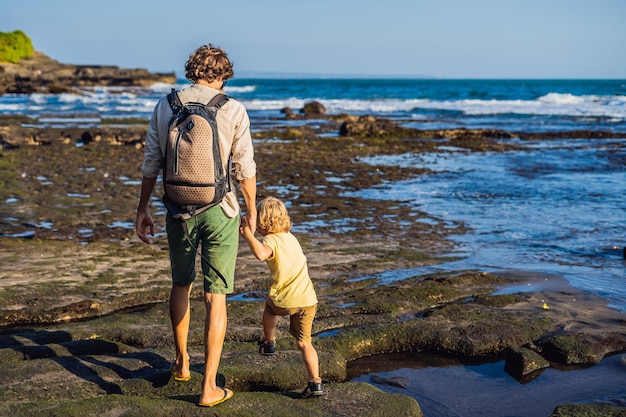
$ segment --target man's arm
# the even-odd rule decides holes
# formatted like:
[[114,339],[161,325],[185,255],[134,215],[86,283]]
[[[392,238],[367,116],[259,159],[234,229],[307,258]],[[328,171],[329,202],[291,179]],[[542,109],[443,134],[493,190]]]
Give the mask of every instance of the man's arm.
[[246,212],[244,216],[246,223],[254,235],[256,228],[257,217],[256,202],[256,175],[250,178],[242,180],[239,182],[242,193],[246,207]]

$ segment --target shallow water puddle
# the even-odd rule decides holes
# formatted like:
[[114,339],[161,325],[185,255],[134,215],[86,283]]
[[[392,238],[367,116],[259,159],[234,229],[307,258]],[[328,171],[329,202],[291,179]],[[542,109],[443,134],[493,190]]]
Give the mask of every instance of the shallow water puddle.
[[[616,355],[606,358],[598,365],[583,369],[562,369],[550,368],[538,373],[534,379],[524,384],[516,380],[504,371],[504,361],[464,364],[457,360],[421,353],[384,355],[384,360],[374,356],[349,363],[349,379],[356,381],[364,381],[375,385],[384,391],[409,395],[417,400],[425,416],[432,417],[486,417],[503,416],[536,417],[549,416],[558,405],[578,403],[609,403],[622,407],[626,406],[626,355]],[[399,378],[409,383],[404,388],[384,382]]]

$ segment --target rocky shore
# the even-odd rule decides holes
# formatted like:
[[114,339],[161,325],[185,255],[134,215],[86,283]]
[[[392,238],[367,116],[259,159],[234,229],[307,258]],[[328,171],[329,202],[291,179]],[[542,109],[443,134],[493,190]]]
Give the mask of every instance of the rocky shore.
[[[137,201],[146,124],[64,129],[25,127],[16,119],[0,121],[0,234],[0,325],[1,415],[80,415],[110,412],[116,415],[212,415],[247,416],[252,414],[342,416],[422,416],[419,404],[409,396],[385,393],[369,384],[346,382],[346,366],[356,358],[392,352],[430,352],[467,358],[504,356],[509,374],[527,382],[552,365],[592,366],[608,355],[626,352],[626,334],[623,315],[606,307],[601,300],[572,288],[560,277],[538,276],[517,271],[498,275],[476,271],[420,275],[380,286],[375,274],[443,262],[451,249],[450,236],[467,232],[463,224],[449,225],[427,215],[403,203],[344,198],[341,193],[425,173],[416,167],[371,166],[358,161],[363,156],[435,151],[441,141],[469,152],[523,148],[525,140],[550,140],[520,133],[462,129],[434,131],[403,129],[389,121],[343,115],[328,117],[329,123],[277,129],[255,133],[260,198],[273,194],[278,186],[291,203],[294,224],[318,220],[318,229],[299,234],[321,302],[314,326],[314,343],[319,350],[325,393],[319,401],[302,401],[296,397],[306,378],[298,351],[289,336],[285,320],[279,325],[278,355],[267,359],[257,354],[263,298],[269,285],[265,264],[255,261],[244,242],[240,248],[236,277],[236,296],[229,298],[229,324],[220,375],[224,384],[235,391],[235,398],[209,411],[196,408],[203,362],[201,293],[195,288],[190,336],[193,377],[188,384],[171,380],[169,372],[173,349],[167,312],[169,265],[157,190],[153,210],[161,228],[152,246],[138,241],[133,232],[134,211]],[[626,410],[610,406],[562,405],[552,416],[626,416]],[[538,291],[495,295],[496,289],[519,283],[536,283]],[[584,138],[590,132],[570,132]]]
[[52,59],[40,52],[35,52],[34,56],[20,60],[19,64],[5,63],[0,63],[0,95],[9,94],[29,94],[34,93],[57,94],[76,91],[84,87],[98,86],[119,87],[147,87],[157,82],[175,84],[177,76],[173,73],[152,73],[145,69],[124,69],[114,66],[97,66],[64,64]]

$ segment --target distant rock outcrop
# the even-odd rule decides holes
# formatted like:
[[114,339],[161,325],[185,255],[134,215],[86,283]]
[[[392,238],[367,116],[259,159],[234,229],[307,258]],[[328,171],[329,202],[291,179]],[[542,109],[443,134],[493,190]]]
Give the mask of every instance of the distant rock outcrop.
[[40,52],[35,52],[34,56],[20,60],[18,64],[6,63],[0,63],[0,95],[7,94],[19,94],[42,93],[57,94],[71,91],[77,88],[91,86],[140,87],[147,87],[158,82],[176,84],[176,73],[152,73],[145,69],[122,69],[116,66],[91,66],[64,64],[52,59]]

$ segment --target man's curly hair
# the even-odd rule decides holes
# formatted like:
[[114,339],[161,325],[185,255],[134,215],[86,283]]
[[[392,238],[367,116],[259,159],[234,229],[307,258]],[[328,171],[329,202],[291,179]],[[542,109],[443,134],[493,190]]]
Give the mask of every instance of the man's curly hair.
[[228,80],[234,76],[232,65],[225,51],[218,47],[217,48],[210,44],[201,46],[190,55],[188,60],[185,65],[186,78],[193,83],[203,80],[210,83],[220,78],[224,81]]

